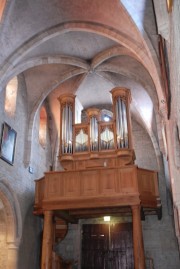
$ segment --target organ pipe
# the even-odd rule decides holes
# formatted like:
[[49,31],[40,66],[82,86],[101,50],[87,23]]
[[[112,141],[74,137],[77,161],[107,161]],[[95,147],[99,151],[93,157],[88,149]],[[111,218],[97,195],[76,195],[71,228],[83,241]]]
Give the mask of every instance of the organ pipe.
[[89,124],[90,126],[90,151],[98,151],[99,147],[99,139],[98,122],[100,118],[100,110],[95,108],[91,108],[86,110],[87,115]]
[[118,88],[115,88],[111,91],[113,99],[114,118],[116,127],[114,131],[115,131],[115,135],[116,139],[117,149],[125,149],[130,147],[131,145],[131,135],[129,129],[130,131],[130,119],[129,106],[131,99],[129,90],[125,88],[121,88],[117,87]]
[[59,99],[61,106],[61,122],[60,120],[61,126],[61,136],[60,134],[61,140],[61,148],[60,153],[63,154],[72,154],[73,152],[73,133],[74,115],[74,108],[75,96],[70,94],[71,95],[63,95],[59,97]]
[[60,146],[60,154],[65,158],[70,160],[70,156],[73,156],[74,153],[80,154],[81,153],[87,153],[92,152],[91,156],[98,156],[98,151],[108,151],[106,150],[116,151],[119,156],[122,149],[123,150],[132,149],[131,135],[130,126],[131,128],[130,119],[130,113],[129,111],[131,98],[129,89],[116,87],[111,91],[113,103],[113,119],[108,122],[103,121],[101,114],[101,110],[94,108],[90,108],[86,110],[87,118],[87,122],[83,124],[75,124],[75,96],[71,94],[63,95],[59,97],[59,99],[61,106],[61,114],[60,121],[61,119]]

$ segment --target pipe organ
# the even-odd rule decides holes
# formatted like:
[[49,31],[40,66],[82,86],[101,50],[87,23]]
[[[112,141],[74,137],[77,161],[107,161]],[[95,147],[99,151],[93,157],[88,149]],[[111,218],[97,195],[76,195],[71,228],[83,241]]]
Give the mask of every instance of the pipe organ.
[[63,171],[52,171],[46,172],[44,177],[36,181],[34,214],[44,216],[44,227],[42,253],[41,269],[52,269],[52,252],[53,238],[57,237],[56,231],[53,220],[61,218],[67,222],[73,222],[85,217],[91,218],[92,215],[101,216],[108,212],[109,215],[116,214],[121,214],[122,209],[126,212],[130,211],[132,215],[133,235],[134,269],[145,269],[145,262],[141,222],[141,218],[148,212],[157,214],[159,219],[161,218],[161,203],[159,195],[157,172],[138,168],[134,163],[135,156],[132,144],[132,134],[131,129],[130,106],[131,97],[129,89],[116,87],[111,91],[112,97],[112,112],[104,119],[105,113],[101,110],[95,107],[86,109],[86,122],[75,124],[75,96],[72,94],[64,94],[59,97],[60,107],[60,136],[59,159],[64,169]]
[[59,97],[61,108],[61,119],[60,154],[59,158],[65,168],[72,167],[66,164],[70,160],[75,162],[81,159],[86,160],[95,158],[98,159],[103,159],[107,154],[109,158],[120,156],[128,157],[130,158],[129,162],[133,163],[134,159],[134,155],[132,147],[131,128],[131,121],[129,109],[131,98],[130,92],[127,88],[113,88],[111,92],[112,96],[112,105],[113,117],[111,118],[107,117],[107,120],[102,119],[102,113],[100,109],[96,108],[88,108],[86,111],[86,123],[81,123],[75,124],[75,96],[71,94],[63,95]]

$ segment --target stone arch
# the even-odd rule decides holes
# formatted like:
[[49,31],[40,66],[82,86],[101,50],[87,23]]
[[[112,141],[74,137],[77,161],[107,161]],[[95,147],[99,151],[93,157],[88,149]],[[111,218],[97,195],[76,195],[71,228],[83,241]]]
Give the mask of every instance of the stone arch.
[[17,258],[18,250],[22,234],[22,222],[20,209],[18,201],[16,196],[6,180],[1,180],[0,183],[0,199],[2,202],[4,208],[6,225],[6,234],[7,254],[7,268],[10,269],[16,269],[17,267]]
[[80,68],[84,68],[86,71],[90,69],[90,67],[88,63],[86,61],[76,57],[72,57],[64,55],[49,56],[45,55],[47,56],[35,57],[30,59],[25,62],[19,64],[14,67],[8,74],[3,82],[2,88],[15,76],[16,76],[21,73],[30,68],[45,64],[65,64],[73,66]]
[[[3,66],[0,72],[2,76],[1,75],[1,80],[2,86],[9,76],[9,74],[14,75],[15,69],[17,73],[20,60],[22,61],[23,57],[30,51],[39,45],[48,40],[58,35],[72,31],[86,31],[98,34],[106,37],[111,39],[124,46],[128,49],[132,58],[132,54],[139,62],[141,62],[146,69],[149,73],[152,79],[156,89],[158,103],[160,110],[166,110],[166,104],[163,90],[161,86],[161,81],[159,75],[159,67],[156,60],[152,52],[148,51],[148,47],[144,45],[146,42],[142,40],[142,44],[134,41],[134,40],[124,34],[119,30],[108,27],[99,23],[83,22],[72,22],[68,22],[57,25],[39,33],[32,38],[20,47],[14,53]],[[30,161],[31,149],[31,140],[33,128],[29,128],[27,148],[25,155],[26,156],[25,165],[28,165]],[[30,119],[29,126],[33,127],[34,111],[33,109],[32,115]],[[84,72],[87,72],[87,66],[83,65]],[[14,65],[10,64],[10,62],[14,62]],[[43,59],[41,59],[41,64],[43,63]],[[24,67],[27,65],[24,62]],[[23,66],[22,63],[20,70]],[[41,102],[45,99],[43,98]],[[98,61],[95,63],[98,64]],[[77,70],[74,72],[78,72]],[[151,55],[151,57],[148,56]]]
[[132,99],[132,102],[133,106],[136,111],[136,114],[137,112],[139,118],[141,119],[142,125],[141,125],[144,129],[148,135],[152,143],[156,157],[157,163],[159,169],[160,171],[160,164],[159,160],[161,156],[161,155],[158,143],[156,136],[152,130],[146,125],[145,121],[139,112],[138,107],[137,109],[137,105],[135,101],[135,100]]
[[39,98],[34,106],[34,107],[31,113],[28,127],[28,131],[26,145],[24,163],[27,168],[28,166],[31,162],[32,146],[31,141],[32,143],[33,131],[33,130],[35,119],[36,114],[38,110],[50,92],[57,88],[60,84],[72,77],[75,76],[86,73],[85,72],[85,70],[81,68],[78,68],[73,71],[70,71],[64,74],[63,75],[59,80],[58,82],[53,85],[45,91],[44,90],[42,94]]
[[[159,76],[159,66],[157,66],[157,61],[155,63],[152,51],[145,51],[149,49],[147,46],[143,48],[142,45],[136,42],[129,37],[117,30],[100,24],[101,23],[81,22],[66,22],[68,23],[63,23],[50,28],[38,34],[20,47],[16,51],[2,67],[0,73],[1,79],[0,81],[3,85],[9,72],[11,72],[15,65],[17,65],[20,60],[22,60],[25,55],[34,48],[46,41],[58,35],[72,31],[86,31],[102,35],[113,40],[122,45],[126,47],[136,55],[137,59],[142,63],[149,73],[152,78],[156,88],[159,101],[159,105],[162,107],[166,107],[166,103],[164,104],[165,97],[164,94]],[[149,57],[150,54],[153,57]],[[14,65],[11,64],[13,61]],[[160,101],[163,100],[163,102]]]

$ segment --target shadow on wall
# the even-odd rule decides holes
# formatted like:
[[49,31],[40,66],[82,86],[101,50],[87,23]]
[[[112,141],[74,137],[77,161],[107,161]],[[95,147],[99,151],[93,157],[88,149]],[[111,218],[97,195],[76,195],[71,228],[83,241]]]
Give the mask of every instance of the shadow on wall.
[[39,269],[40,267],[41,244],[42,240],[42,225],[41,218],[33,215],[33,204],[32,204],[27,211],[24,222],[21,243],[19,249],[18,265],[17,268],[20,269],[25,269],[23,268],[30,269]]

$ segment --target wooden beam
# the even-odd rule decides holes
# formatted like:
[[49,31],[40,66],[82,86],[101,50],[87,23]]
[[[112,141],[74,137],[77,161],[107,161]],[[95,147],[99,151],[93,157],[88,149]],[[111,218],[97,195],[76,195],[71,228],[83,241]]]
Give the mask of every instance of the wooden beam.
[[74,224],[78,222],[76,218],[71,216],[67,211],[55,210],[57,211],[54,211],[55,218],[56,217],[62,219],[66,221]]

